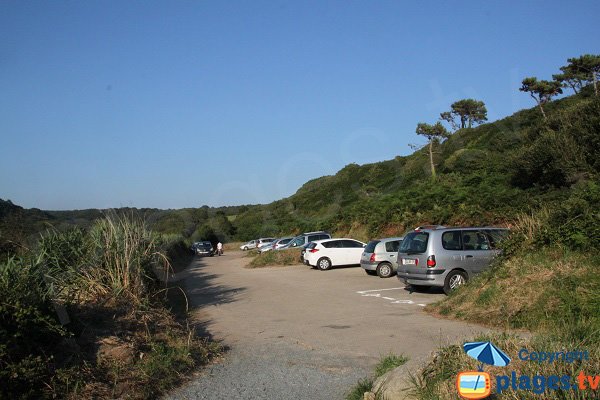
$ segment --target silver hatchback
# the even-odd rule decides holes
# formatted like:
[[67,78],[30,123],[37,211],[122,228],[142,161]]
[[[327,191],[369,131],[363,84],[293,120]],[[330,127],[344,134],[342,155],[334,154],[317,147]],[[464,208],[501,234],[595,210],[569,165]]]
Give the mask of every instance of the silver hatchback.
[[389,238],[373,240],[368,243],[363,253],[362,253],[360,265],[369,275],[377,275],[382,278],[386,278],[390,277],[396,272],[397,266],[397,255],[401,242],[402,244],[403,237],[395,237],[393,238]]
[[497,245],[508,233],[508,229],[492,227],[459,227],[455,228],[418,228],[405,236],[398,253],[398,264],[397,275],[398,279],[412,286],[416,289],[432,286],[443,287],[444,292],[448,294],[457,287],[465,283],[475,275],[485,269],[500,252]]

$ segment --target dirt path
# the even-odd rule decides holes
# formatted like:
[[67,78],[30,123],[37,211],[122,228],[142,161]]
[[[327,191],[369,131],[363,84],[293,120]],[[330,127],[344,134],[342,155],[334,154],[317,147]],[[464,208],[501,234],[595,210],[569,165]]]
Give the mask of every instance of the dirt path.
[[195,317],[206,331],[231,349],[222,363],[209,368],[196,380],[171,394],[168,399],[340,399],[357,380],[368,375],[381,356],[391,353],[408,355],[410,365],[417,367],[437,347],[450,343],[459,343],[486,329],[480,327],[431,317],[423,312],[423,305],[442,299],[442,293],[408,293],[396,278],[382,279],[366,275],[361,268],[344,268],[323,272],[305,266],[275,267],[259,269],[242,268],[248,260],[241,252],[229,252],[221,257],[195,259],[188,269],[177,275],[179,279],[185,279],[185,285]]

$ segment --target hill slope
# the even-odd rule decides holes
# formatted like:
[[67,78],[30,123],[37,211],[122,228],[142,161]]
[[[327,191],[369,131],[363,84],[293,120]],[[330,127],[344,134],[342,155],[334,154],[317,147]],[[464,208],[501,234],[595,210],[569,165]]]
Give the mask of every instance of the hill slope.
[[459,130],[437,148],[435,158],[439,177],[435,182],[430,179],[428,155],[424,148],[408,156],[366,165],[349,164],[333,176],[327,176],[309,181],[292,196],[264,206],[252,207],[237,217],[234,224],[240,239],[320,229],[326,229],[339,234],[352,234],[365,240],[372,236],[401,234],[410,227],[421,224],[491,224],[510,223],[520,214],[549,201],[562,201],[569,197],[570,188],[579,183],[596,180],[600,171],[600,163],[595,155],[600,152],[600,101],[589,94],[580,94],[549,103],[546,108],[549,118],[546,122],[536,108],[520,111],[507,118],[470,129]]

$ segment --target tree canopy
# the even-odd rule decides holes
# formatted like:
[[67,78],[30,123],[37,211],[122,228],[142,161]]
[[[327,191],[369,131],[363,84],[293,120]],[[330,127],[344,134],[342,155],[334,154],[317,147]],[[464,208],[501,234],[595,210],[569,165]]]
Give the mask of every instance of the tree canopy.
[[433,158],[433,146],[434,142],[438,143],[449,137],[450,134],[442,124],[438,121],[436,124],[432,125],[425,123],[418,123],[416,129],[416,134],[424,136],[428,139],[429,155],[430,159],[431,175],[434,180],[436,176],[434,161]]
[[524,79],[523,79],[521,88],[519,90],[524,92],[528,92],[532,98],[536,101],[545,119],[547,118],[544,110],[543,105],[551,100],[555,96],[562,94],[561,83],[556,81],[539,80],[535,77],[529,77]]
[[[487,120],[487,110],[483,101],[480,101],[472,99],[464,99],[455,102],[451,106],[451,111],[444,112],[440,114],[440,119],[448,122],[454,130],[458,129],[470,128],[475,124],[479,124]],[[459,118],[460,126],[455,122],[455,118]]]

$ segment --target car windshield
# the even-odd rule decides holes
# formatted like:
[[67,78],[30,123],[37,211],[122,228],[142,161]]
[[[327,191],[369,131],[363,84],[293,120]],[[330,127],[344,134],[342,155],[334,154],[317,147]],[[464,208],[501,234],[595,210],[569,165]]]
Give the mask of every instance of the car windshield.
[[427,248],[429,233],[425,232],[410,232],[403,240],[399,250],[400,253],[416,254],[425,252]]

